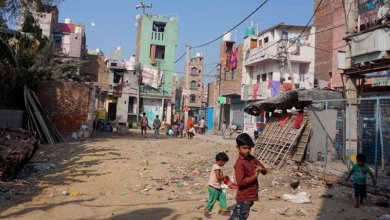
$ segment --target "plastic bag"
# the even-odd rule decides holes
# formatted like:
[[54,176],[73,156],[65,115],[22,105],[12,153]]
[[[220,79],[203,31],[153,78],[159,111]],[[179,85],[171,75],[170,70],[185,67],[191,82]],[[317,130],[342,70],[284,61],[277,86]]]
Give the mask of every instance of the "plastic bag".
[[302,204],[303,203],[310,203],[310,194],[309,194],[305,192],[301,192],[294,195],[292,194],[284,194],[282,197],[283,200],[288,201],[294,203]]

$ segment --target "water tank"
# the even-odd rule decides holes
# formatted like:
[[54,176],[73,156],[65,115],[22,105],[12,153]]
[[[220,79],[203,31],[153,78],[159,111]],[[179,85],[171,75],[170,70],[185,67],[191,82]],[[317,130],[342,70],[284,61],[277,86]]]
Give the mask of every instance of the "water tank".
[[201,57],[202,56],[201,53],[196,53],[196,57]]
[[223,38],[223,41],[231,41],[232,37],[232,34],[229,32],[225,34]]
[[255,34],[255,28],[252,26],[250,26],[246,28],[246,36],[254,36]]
[[65,24],[71,24],[72,22],[70,18],[65,18]]

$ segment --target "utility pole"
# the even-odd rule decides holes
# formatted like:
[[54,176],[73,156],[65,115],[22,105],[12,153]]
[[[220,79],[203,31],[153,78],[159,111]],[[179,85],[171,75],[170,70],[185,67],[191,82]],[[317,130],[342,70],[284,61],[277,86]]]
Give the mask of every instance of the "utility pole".
[[[186,54],[185,71],[185,88],[186,92],[189,91],[189,64],[190,60],[189,56],[190,46],[189,44],[186,44]],[[186,97],[185,95],[185,107],[184,105],[185,111],[185,128],[187,125],[188,118],[188,114],[189,108],[188,110],[189,101],[189,97]]]
[[282,71],[283,76],[286,72],[285,65],[287,62],[287,65],[293,90],[296,89],[295,84],[294,74],[293,73],[291,63],[289,51],[287,50],[288,46],[288,37],[286,33],[284,33],[283,32],[281,41],[278,44],[278,51],[280,59],[280,67]]
[[[347,157],[358,154],[358,124],[358,116],[357,101],[358,95],[357,91],[356,78],[354,78],[347,76],[346,83],[346,95],[348,102],[346,112],[346,125],[347,123],[346,132],[347,135],[346,140]],[[355,0],[344,0],[345,5],[345,9],[346,23],[346,31],[347,37],[354,33],[355,24],[356,8],[357,8]],[[346,57],[346,62],[345,70],[351,69],[352,65],[351,52],[351,41],[347,40]]]

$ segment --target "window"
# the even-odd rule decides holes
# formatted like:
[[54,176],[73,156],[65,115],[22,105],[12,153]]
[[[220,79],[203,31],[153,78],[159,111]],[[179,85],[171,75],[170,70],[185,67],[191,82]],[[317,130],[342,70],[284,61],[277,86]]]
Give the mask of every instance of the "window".
[[262,47],[263,43],[263,40],[261,38],[258,43],[258,46],[261,47]]
[[233,70],[231,70],[231,79],[233,80],[235,76],[235,71]]
[[262,79],[262,83],[263,82],[267,81],[267,74],[263,74],[261,75]]
[[268,43],[269,41],[269,37],[265,37],[267,38],[264,38],[264,44]]
[[268,80],[272,81],[273,79],[273,72],[271,72],[267,74],[268,76]]
[[196,80],[195,82],[194,80],[190,82],[190,87],[191,89],[196,88],[197,88],[197,85]]
[[165,46],[159,45],[151,45],[150,48],[150,57],[152,60],[155,59],[165,59]]
[[250,42],[250,49],[258,48],[257,47],[257,40],[255,39],[251,39]]
[[193,93],[191,96],[190,94],[190,101],[191,103],[195,103],[196,101],[196,97]]
[[259,84],[260,83],[261,75],[257,75],[257,84]]
[[165,32],[166,27],[166,23],[162,22],[155,22],[157,21],[153,22],[153,26],[152,30],[156,32]]
[[191,75],[193,76],[197,76],[198,74],[198,69],[196,67],[192,67],[191,70]]
[[124,74],[119,72],[114,72],[114,77],[113,82],[115,83],[119,83],[124,80],[123,79]]
[[224,71],[224,78],[225,82],[227,78],[227,73],[225,69]]

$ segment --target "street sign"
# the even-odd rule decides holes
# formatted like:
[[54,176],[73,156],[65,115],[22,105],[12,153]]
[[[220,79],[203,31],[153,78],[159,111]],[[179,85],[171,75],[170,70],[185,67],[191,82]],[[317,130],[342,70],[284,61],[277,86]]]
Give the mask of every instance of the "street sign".
[[390,76],[385,76],[387,77],[378,77],[372,78],[373,80],[372,86],[375,87],[390,86]]
[[218,98],[218,103],[221,104],[226,104],[226,97],[220,96]]

